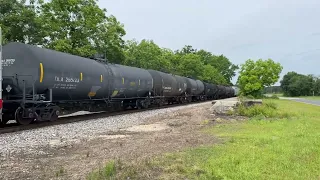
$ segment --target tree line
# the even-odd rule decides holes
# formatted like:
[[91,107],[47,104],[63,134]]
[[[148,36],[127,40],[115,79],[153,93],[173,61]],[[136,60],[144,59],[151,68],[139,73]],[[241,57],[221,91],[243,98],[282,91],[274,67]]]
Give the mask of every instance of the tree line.
[[6,0],[0,2],[0,25],[3,29],[4,44],[10,42],[21,42],[39,46],[84,57],[92,57],[98,54],[103,56],[108,62],[148,69],[152,69],[174,74],[196,78],[211,83],[226,85],[232,85],[231,81],[239,67],[231,62],[225,55],[216,55],[202,49],[198,50],[193,48],[190,44],[178,50],[173,50],[161,47],[151,40],[144,39],[139,42],[134,39],[126,41],[122,38],[126,35],[124,25],[118,21],[114,15],[106,16],[107,10],[99,7],[96,0],[52,0],[45,2],[42,0],[30,0],[29,4],[26,4],[26,0]]
[[319,96],[320,94],[320,77],[319,77],[312,75],[306,75],[302,74],[292,71],[293,72],[288,72],[283,78],[281,82],[281,86],[284,96],[289,96],[293,97],[302,96],[310,96],[314,95]]

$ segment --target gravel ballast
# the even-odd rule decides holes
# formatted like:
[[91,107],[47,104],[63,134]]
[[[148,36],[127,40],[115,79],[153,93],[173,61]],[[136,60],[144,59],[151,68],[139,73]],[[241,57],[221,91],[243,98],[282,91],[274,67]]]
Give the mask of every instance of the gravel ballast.
[[43,148],[67,146],[77,142],[86,140],[103,133],[114,131],[132,126],[141,124],[148,121],[148,118],[155,116],[164,114],[169,115],[170,113],[173,115],[175,111],[187,108],[190,108],[207,104],[212,102],[205,102],[201,103],[188,105],[176,107],[161,109],[147,111],[109,117],[90,120],[60,125],[52,126],[36,129],[0,135],[0,155],[1,159],[6,158],[14,154],[18,153],[31,154],[33,153],[38,155],[45,153],[41,149]]

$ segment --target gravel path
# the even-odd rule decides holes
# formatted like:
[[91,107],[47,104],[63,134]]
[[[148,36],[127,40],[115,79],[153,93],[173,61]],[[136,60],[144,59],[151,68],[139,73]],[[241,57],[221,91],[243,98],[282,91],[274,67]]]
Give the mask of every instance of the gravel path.
[[38,155],[44,153],[40,148],[67,146],[73,143],[76,143],[97,135],[100,133],[105,133],[109,131],[115,131],[122,128],[125,128],[143,123],[147,121],[149,117],[170,113],[182,109],[191,107],[200,106],[212,102],[205,102],[201,103],[176,107],[154,110],[110,117],[96,119],[88,121],[85,121],[68,124],[52,126],[43,128],[7,134],[0,135],[0,157],[5,158],[4,159],[17,153],[32,154]]

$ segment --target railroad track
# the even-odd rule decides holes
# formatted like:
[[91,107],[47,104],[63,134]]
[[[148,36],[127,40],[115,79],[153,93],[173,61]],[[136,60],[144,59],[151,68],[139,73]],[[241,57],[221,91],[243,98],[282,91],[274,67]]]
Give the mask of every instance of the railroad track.
[[171,104],[159,107],[151,107],[147,109],[130,109],[123,111],[116,111],[112,112],[108,111],[98,113],[94,113],[79,115],[73,116],[59,117],[58,120],[51,122],[46,122],[48,121],[42,122],[35,122],[31,124],[25,125],[19,125],[15,123],[11,124],[7,124],[6,126],[0,128],[0,134],[4,134],[9,133],[22,131],[29,130],[51,126],[65,124],[83,121],[95,119],[108,117],[120,115],[128,114],[146,111],[159,109],[163,109],[181,106],[184,106],[194,104],[202,103],[210,101],[214,101],[212,100],[209,100],[205,101],[201,101],[193,102],[185,104]]

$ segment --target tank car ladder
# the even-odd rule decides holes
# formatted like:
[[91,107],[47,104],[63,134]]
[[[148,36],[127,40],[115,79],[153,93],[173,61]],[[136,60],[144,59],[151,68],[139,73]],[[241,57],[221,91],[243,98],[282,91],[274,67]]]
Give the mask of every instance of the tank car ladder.
[[107,74],[107,79],[106,77],[107,81],[108,85],[107,84],[108,93],[108,97],[104,98],[103,98],[108,107],[110,106],[112,99],[111,95],[112,89],[111,90],[112,86],[112,83],[114,79],[113,76],[112,69],[110,67],[108,62],[102,61],[98,61],[104,64],[106,69],[108,73]]
[[109,63],[106,63],[106,68],[108,72],[108,78],[107,76],[108,86],[107,84],[108,90],[108,101],[110,102],[112,98],[111,96],[112,88],[111,90],[113,81],[114,80],[112,70],[109,65]]

